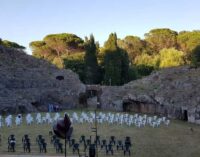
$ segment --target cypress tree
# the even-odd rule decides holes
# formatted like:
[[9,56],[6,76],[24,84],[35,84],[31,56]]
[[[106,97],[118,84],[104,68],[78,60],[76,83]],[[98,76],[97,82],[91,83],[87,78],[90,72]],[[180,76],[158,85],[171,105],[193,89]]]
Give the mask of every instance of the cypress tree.
[[93,35],[90,35],[90,39],[86,38],[85,41],[85,55],[84,59],[85,65],[85,83],[88,84],[95,84],[99,83],[99,69],[98,65],[97,58],[98,49]]
[[105,52],[104,61],[104,68],[105,72],[104,79],[104,83],[108,85],[120,85],[128,81],[128,74],[129,64],[128,57],[127,53],[118,47],[117,42],[117,37],[116,33],[111,33],[107,41],[105,42],[104,47],[104,54]]

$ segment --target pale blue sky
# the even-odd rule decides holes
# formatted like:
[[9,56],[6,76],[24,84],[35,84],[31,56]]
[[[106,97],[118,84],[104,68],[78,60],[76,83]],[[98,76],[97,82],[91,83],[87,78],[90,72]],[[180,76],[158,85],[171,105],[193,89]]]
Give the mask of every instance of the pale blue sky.
[[195,30],[200,29],[200,0],[0,0],[0,38],[17,42],[27,47],[29,43],[34,40],[41,40],[45,35],[53,33],[62,33],[64,32],[73,33],[83,38],[87,35],[93,33],[96,39],[102,44],[108,37],[109,33],[116,32],[119,38],[123,38],[127,35],[136,35],[141,37],[151,29],[154,28],[170,28],[177,31],[186,30]]

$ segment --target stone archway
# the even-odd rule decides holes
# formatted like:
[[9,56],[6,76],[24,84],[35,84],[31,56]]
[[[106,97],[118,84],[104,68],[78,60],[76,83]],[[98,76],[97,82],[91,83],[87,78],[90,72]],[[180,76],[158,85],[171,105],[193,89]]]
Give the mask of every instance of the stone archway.
[[87,85],[86,88],[87,101],[88,105],[91,105],[91,103],[93,107],[101,109],[99,108],[101,108],[101,104],[100,97],[102,93],[102,89],[100,85]]

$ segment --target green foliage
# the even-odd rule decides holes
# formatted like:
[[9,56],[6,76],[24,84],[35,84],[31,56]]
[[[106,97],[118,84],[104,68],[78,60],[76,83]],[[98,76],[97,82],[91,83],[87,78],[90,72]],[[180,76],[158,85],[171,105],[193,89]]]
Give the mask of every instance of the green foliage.
[[93,34],[92,36],[91,34],[90,39],[86,38],[85,45],[85,54],[84,58],[85,66],[85,83],[90,84],[96,84],[100,82],[101,80],[100,81],[101,76],[100,69],[97,62],[98,46],[97,44],[96,46],[95,40]]
[[120,85],[121,83],[121,63],[120,54],[116,52],[117,53],[106,53],[104,61],[105,62],[104,69],[105,67],[104,83],[108,85],[110,84],[111,85]]
[[58,61],[54,61],[54,59],[55,58],[56,58],[55,60],[56,60],[57,60],[57,57],[57,53],[53,50],[43,41],[36,41],[32,42],[29,44],[33,52],[33,56],[37,57],[38,58],[42,58],[47,60],[51,62],[56,65],[57,65],[57,62]]
[[150,32],[145,34],[145,40],[150,48],[153,50],[154,54],[159,52],[160,50],[164,48],[168,48],[177,47],[177,32],[174,31],[166,28],[160,29],[154,29],[150,30]]
[[53,34],[47,35],[44,39],[44,41],[49,47],[57,52],[58,56],[66,53],[69,54],[75,50],[76,51],[78,50],[76,49],[81,49],[83,45],[83,40],[77,36],[73,34],[63,33],[61,34]]
[[169,48],[171,49],[163,49],[158,53],[160,54],[154,55],[149,55],[145,53],[144,53],[141,55],[136,57],[134,62],[139,75],[144,76],[149,75],[154,69],[163,68],[178,66],[184,65],[184,53],[173,48]]
[[74,34],[63,33],[61,34],[51,34],[46,36],[43,40],[44,41],[35,41],[30,43],[30,46],[33,52],[33,55],[36,57],[46,59],[61,68],[65,67],[64,66],[63,59],[65,55],[69,55],[75,52],[79,51],[83,51],[83,40]]
[[130,79],[129,74],[130,70],[129,72],[129,59],[128,55],[126,51],[121,49],[120,53],[121,51],[121,84],[127,83]]
[[64,59],[64,65],[66,69],[70,69],[79,75],[80,80],[84,82],[85,80],[85,74],[84,72],[85,68],[84,57],[82,53],[80,54],[73,54],[69,56],[70,57]]
[[138,74],[137,77],[139,78],[143,76],[147,76],[147,75],[151,74],[151,72],[155,69],[157,69],[158,65],[158,61],[159,61],[156,55],[149,55],[145,53],[140,54],[142,55],[136,57],[134,61],[135,67]]
[[138,66],[139,65],[145,65],[151,67],[155,67],[155,69],[158,65],[158,61],[159,61],[157,56],[155,55],[149,55],[145,53],[140,54],[142,55],[136,57],[134,61],[134,64]]
[[25,48],[25,47],[14,42],[13,42],[6,40],[1,40],[0,43],[0,45],[2,45],[8,48],[13,48],[20,49],[24,50]]
[[131,66],[130,65],[128,74],[129,78],[129,82],[130,81],[134,80],[140,77],[139,73],[138,72],[136,67],[135,66]]
[[65,59],[67,59],[65,58],[72,60],[80,60],[84,61],[84,59],[85,53],[81,52],[79,52],[65,56],[62,57]]
[[119,47],[127,51],[129,58],[129,60],[133,63],[136,56],[140,55],[144,50],[145,48],[144,40],[143,42],[139,37],[133,36],[127,36],[122,40],[118,40],[118,43]]
[[[154,70],[168,67],[179,66],[187,64],[191,64],[198,66],[200,61],[199,57],[200,31],[193,31],[191,32],[185,31],[178,33],[172,30],[166,28],[154,29],[145,34],[145,41],[136,36],[127,36],[123,39],[117,39],[116,33],[111,33],[108,39],[101,48],[92,35],[84,41],[76,35],[64,33],[60,34],[52,34],[48,35],[41,41],[35,41],[30,43],[30,46],[35,57],[45,59],[51,62],[61,68],[69,68],[78,73],[83,82],[89,84],[96,84],[102,82],[107,85],[120,85],[137,78],[148,75]],[[2,42],[0,39],[0,45]]]
[[147,76],[151,74],[151,73],[155,68],[152,66],[147,65],[143,64],[138,65],[136,66],[137,76],[136,74],[137,78],[139,78],[143,76]]
[[191,56],[190,56],[194,49],[199,45],[200,45],[200,31],[191,31],[193,32],[186,31],[182,31],[184,32],[180,32],[177,39],[179,47],[179,49],[183,51],[185,53],[185,57],[187,62],[190,63],[191,59]]
[[171,67],[184,65],[184,53],[181,51],[179,51],[173,48],[169,49],[164,49],[159,52],[159,68],[162,68]]
[[107,52],[110,51],[108,52],[113,52],[118,51],[119,48],[117,44],[117,37],[116,33],[111,33],[109,36],[108,40],[104,43],[104,53],[105,51]]
[[192,66],[197,67],[199,67],[200,65],[200,45],[198,46],[197,47],[193,49],[191,56],[191,60]]
[[128,81],[128,73],[129,69],[128,66],[129,64],[128,57],[127,53],[118,47],[117,42],[117,36],[115,33],[111,33],[107,41],[105,42],[104,47],[104,68],[105,72],[104,79],[104,83],[108,85],[120,85]]

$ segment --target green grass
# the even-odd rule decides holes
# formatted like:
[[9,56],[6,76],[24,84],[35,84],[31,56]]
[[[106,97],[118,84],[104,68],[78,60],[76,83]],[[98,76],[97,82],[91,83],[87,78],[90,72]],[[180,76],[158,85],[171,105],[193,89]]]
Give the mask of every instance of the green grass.
[[[124,139],[125,136],[130,136],[132,141],[133,145],[131,150],[132,152],[131,156],[136,157],[200,157],[200,126],[181,121],[173,120],[169,126],[169,127],[162,125],[158,128],[152,128],[147,126],[143,128],[137,128],[134,126],[130,127],[123,125],[112,125],[104,124],[98,125],[98,131],[101,138],[108,138],[112,135],[116,136],[118,140],[119,139]],[[18,127],[14,126],[10,128],[5,127],[0,129],[0,133],[2,137],[2,142],[0,148],[0,154],[24,154],[22,147],[21,139],[23,135],[28,133],[31,139],[32,147],[32,154],[37,155],[39,151],[37,146],[35,142],[36,135],[41,134],[44,136],[48,144],[47,147],[48,155],[56,155],[55,151],[50,143],[50,138],[48,134],[49,131],[53,129],[51,125],[36,125],[34,124],[30,126],[24,124]],[[82,134],[86,135],[87,139],[91,135],[95,135],[90,131],[93,126],[86,123],[82,124],[73,124],[73,129],[74,127],[73,136],[75,139],[79,139]],[[7,153],[7,137],[11,134],[15,134],[17,142],[16,149],[16,153]],[[99,151],[99,157],[103,157],[106,156],[104,151]],[[116,152],[114,156],[120,157],[124,156],[120,150],[117,155]],[[68,147],[68,155],[72,155],[71,149],[70,151]],[[193,128],[193,132],[189,129],[192,127]]]

